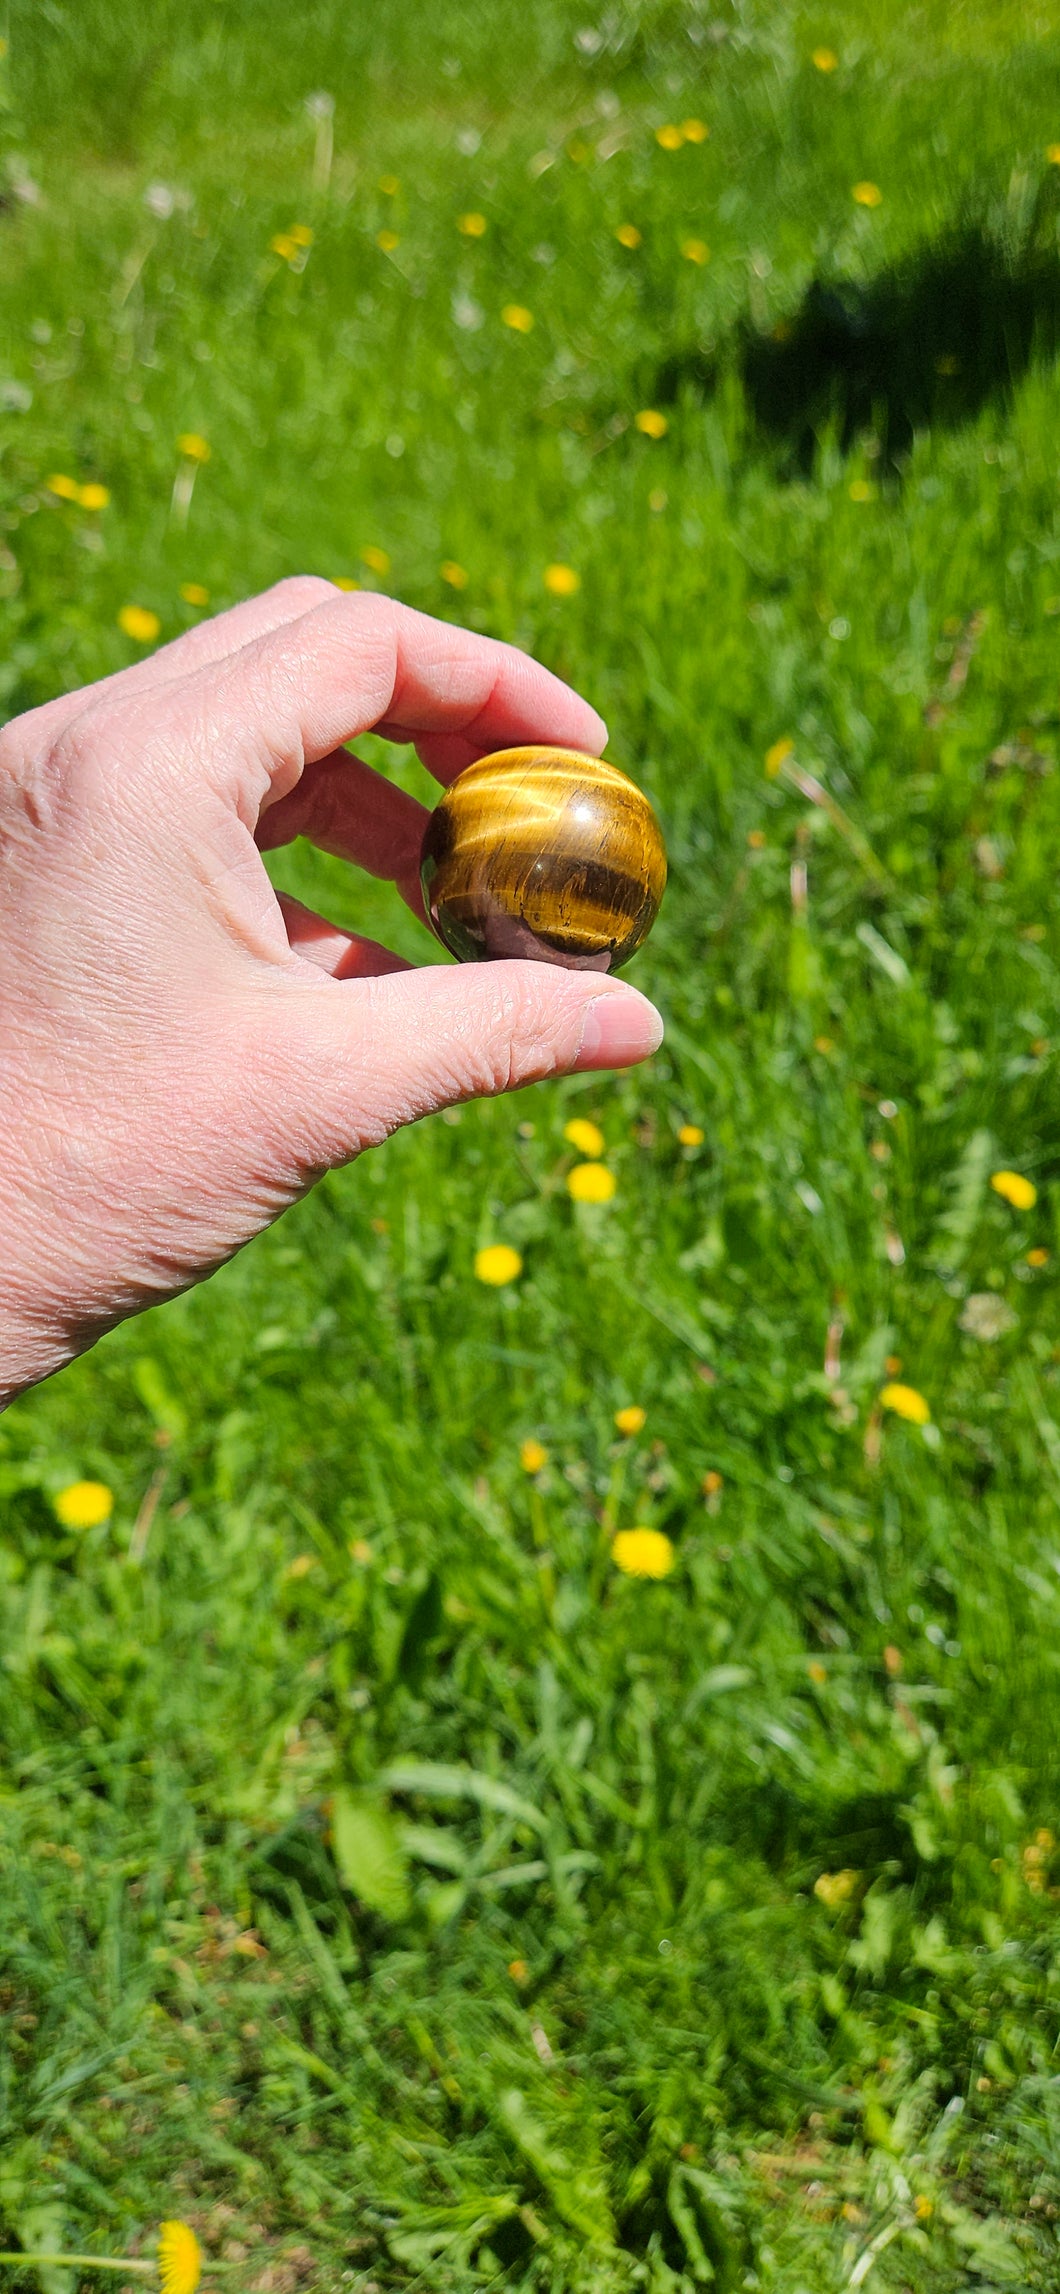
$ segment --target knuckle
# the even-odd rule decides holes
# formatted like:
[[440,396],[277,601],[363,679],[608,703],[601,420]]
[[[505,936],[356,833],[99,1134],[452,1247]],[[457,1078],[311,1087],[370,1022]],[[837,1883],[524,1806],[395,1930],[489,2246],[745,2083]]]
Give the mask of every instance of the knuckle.
[[39,729],[43,737],[36,741],[23,740],[15,759],[14,780],[39,829],[58,829],[62,823],[81,834],[89,824],[93,834],[105,835],[104,822],[112,824],[122,808],[134,819],[142,815],[142,775],[128,773],[130,757],[146,755],[147,727],[138,727],[135,714],[108,697],[90,699],[86,706],[49,736],[45,724]]
[[[35,769],[39,762],[51,754],[64,730],[72,720],[70,698],[63,697],[36,707],[8,720],[0,730],[0,772],[16,777],[30,765]],[[74,716],[82,712],[75,705]]]
[[561,1008],[555,981],[539,986],[537,982],[521,981],[518,986],[504,987],[493,1001],[483,1024],[463,1046],[466,1071],[464,1090],[474,1095],[493,1096],[552,1076],[560,1063],[560,1037],[563,1033]]
[[523,1038],[525,1030],[524,1014],[509,995],[499,1000],[484,1042],[479,1046],[474,1066],[477,1070],[475,1081],[476,1093],[500,1094],[509,1090],[522,1078],[525,1063]]
[[352,621],[361,643],[374,637],[391,652],[394,641],[395,615],[400,610],[392,599],[382,593],[360,591],[340,596],[344,627]]
[[311,575],[291,575],[275,584],[270,594],[280,602],[296,611],[307,611],[334,598],[336,593],[334,585],[322,577]]
[[0,774],[12,777],[16,775],[26,751],[25,719],[20,718],[10,721],[0,729]]
[[105,758],[115,742],[117,731],[114,706],[93,701],[62,727],[48,748],[49,762],[57,784],[73,794],[89,780],[95,785],[101,759]]

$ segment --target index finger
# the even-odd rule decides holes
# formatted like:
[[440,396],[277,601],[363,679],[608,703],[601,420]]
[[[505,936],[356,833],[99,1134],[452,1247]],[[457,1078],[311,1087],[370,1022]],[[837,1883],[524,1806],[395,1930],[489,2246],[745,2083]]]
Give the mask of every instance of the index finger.
[[221,762],[229,788],[265,808],[293,788],[303,767],[369,730],[417,741],[438,777],[447,781],[473,753],[535,741],[598,752],[606,742],[606,728],[594,709],[558,678],[519,649],[435,619],[386,598],[339,592],[297,619],[263,633],[223,662],[206,665],[171,688],[170,732],[183,730],[196,747],[207,736],[213,765]]
[[390,713],[373,728],[379,735],[395,742],[414,744],[425,767],[446,786],[471,762],[494,749],[539,741],[599,754],[607,743],[607,726],[590,705],[521,649],[484,638],[448,624],[430,622],[432,630],[449,630],[461,640],[488,648],[494,660],[500,655],[504,665],[483,706],[466,722],[443,721],[432,704],[438,687],[411,680],[396,687]]
[[596,711],[567,685],[521,649],[398,606],[402,621],[394,688],[389,707],[373,728],[385,738],[415,743],[429,769],[448,782],[471,758],[493,748],[540,740],[597,753],[606,745],[607,727]]

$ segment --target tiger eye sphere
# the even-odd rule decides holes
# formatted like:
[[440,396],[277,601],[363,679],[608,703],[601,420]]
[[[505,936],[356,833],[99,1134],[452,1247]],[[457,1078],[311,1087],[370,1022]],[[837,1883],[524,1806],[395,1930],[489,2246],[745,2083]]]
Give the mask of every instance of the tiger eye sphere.
[[644,793],[611,763],[567,749],[536,746],[505,750],[478,760],[462,772],[431,813],[423,844],[421,878],[425,904],[437,935],[461,962],[523,957],[586,971],[615,972],[640,947],[655,921],[666,880],[666,854],[658,821]]

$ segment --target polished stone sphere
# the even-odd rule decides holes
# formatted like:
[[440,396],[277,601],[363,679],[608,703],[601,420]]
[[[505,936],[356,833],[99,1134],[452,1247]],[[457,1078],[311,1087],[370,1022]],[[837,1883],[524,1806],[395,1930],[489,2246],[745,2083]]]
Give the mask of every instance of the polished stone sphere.
[[579,969],[610,972],[622,966],[643,943],[657,915],[666,879],[666,856],[658,821],[644,793],[611,763],[567,749],[533,746],[502,751],[478,760],[460,773],[431,814],[423,845],[421,877],[425,905],[437,935],[461,962],[523,957]]

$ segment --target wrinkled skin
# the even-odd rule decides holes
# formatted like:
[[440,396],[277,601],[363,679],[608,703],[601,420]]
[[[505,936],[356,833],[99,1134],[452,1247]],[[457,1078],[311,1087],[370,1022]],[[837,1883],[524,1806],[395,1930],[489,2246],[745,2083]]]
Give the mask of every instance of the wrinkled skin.
[[599,752],[606,732],[595,711],[524,654],[367,594],[347,595],[312,577],[292,580],[200,626],[137,666],[12,721],[0,735],[0,1404],[71,1359],[122,1318],[205,1277],[326,1172],[431,1110],[575,1069],[628,1065],[656,1048],[662,1027],[651,1006],[629,986],[532,962],[417,968],[273,892],[259,853],[300,836],[395,883],[416,913],[424,809],[339,746],[369,729],[416,748],[442,784],[488,750],[537,740]]

